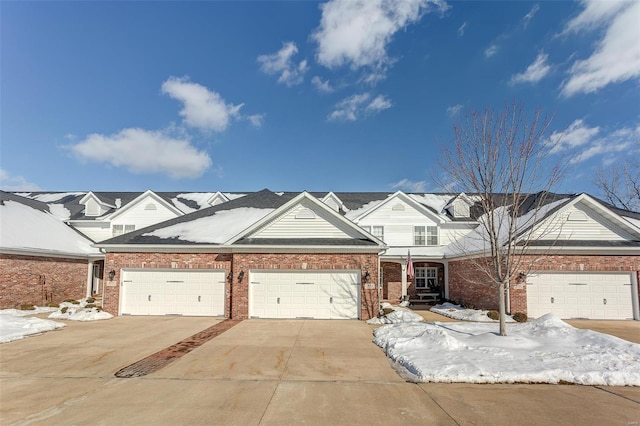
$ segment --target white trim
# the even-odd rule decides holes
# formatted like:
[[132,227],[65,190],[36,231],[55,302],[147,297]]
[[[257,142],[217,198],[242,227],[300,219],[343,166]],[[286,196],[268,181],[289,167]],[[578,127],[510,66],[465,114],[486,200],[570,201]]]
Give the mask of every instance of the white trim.
[[26,256],[45,257],[63,258],[82,259],[104,259],[104,254],[82,254],[62,252],[56,252],[48,251],[45,249],[34,249],[4,248],[0,248],[0,254],[6,254]]
[[344,204],[340,198],[333,192],[329,192],[329,193],[324,196],[324,197],[320,199],[320,201],[326,204],[327,199],[333,199],[336,203],[338,205],[339,209],[342,208],[343,210],[347,210],[344,205]]
[[[205,202],[210,206],[218,205],[227,202],[231,200],[221,192],[219,191],[207,198]],[[220,203],[214,204],[215,199],[220,199],[223,201]],[[201,206],[202,209],[205,206]]]

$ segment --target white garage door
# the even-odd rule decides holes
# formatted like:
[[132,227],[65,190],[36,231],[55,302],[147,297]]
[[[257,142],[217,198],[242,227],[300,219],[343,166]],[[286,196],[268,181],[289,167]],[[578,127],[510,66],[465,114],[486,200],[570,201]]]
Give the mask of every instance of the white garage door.
[[540,273],[527,276],[527,301],[528,315],[532,317],[538,317],[548,313],[552,313],[561,318],[619,319],[633,319],[632,304],[631,273]]
[[212,270],[173,270],[147,269],[145,270],[123,270],[122,275],[121,298],[121,313],[132,315],[174,315],[197,316],[224,316],[225,298],[225,271]]
[[360,295],[360,271],[260,271],[250,271],[249,308],[249,317],[262,318],[305,318],[328,319],[359,319]]

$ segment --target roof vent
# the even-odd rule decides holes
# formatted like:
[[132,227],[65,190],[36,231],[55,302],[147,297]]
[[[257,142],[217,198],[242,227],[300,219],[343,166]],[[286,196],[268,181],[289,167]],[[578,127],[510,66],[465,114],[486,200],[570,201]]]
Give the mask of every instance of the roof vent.
[[122,204],[122,202],[121,198],[116,198],[115,200],[115,204],[116,208],[120,208]]

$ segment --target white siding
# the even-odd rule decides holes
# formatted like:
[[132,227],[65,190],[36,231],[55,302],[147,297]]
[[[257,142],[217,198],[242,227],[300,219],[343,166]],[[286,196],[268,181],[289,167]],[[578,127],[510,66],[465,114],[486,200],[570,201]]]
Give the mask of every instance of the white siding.
[[[359,238],[361,235],[355,230],[349,228],[341,223],[326,212],[321,210],[310,201],[304,200],[285,213],[249,237],[252,238]],[[315,214],[315,218],[296,218],[299,213],[303,212],[302,216],[307,216],[305,210],[312,210]]]
[[[532,238],[568,240],[598,240],[602,241],[615,240],[627,240],[635,238],[618,227],[605,217],[597,213],[587,205],[582,203],[577,203],[570,208],[559,212],[542,222],[537,228]],[[569,216],[573,219],[569,221]]]
[[440,245],[447,245],[453,242],[458,240],[475,229],[478,225],[474,223],[470,224],[461,224],[453,222],[454,223],[446,223],[441,225],[440,230]]
[[[167,220],[172,219],[178,216],[175,212],[172,211],[152,197],[149,196],[142,199],[112,220],[112,225],[135,225],[135,230]],[[153,204],[156,206],[156,210],[147,210],[146,208],[148,204]]]
[[[384,237],[385,243],[391,246],[412,246],[414,243],[414,226],[437,226],[438,224],[431,218],[426,216],[421,212],[399,198],[397,198],[388,202],[366,216],[358,222],[358,226],[369,226],[384,225]],[[399,205],[405,208],[403,210],[398,209]],[[440,238],[440,245],[443,243]]]
[[72,223],[73,228],[74,228],[94,241],[99,242],[111,238],[111,227],[109,222],[98,222],[84,223]]

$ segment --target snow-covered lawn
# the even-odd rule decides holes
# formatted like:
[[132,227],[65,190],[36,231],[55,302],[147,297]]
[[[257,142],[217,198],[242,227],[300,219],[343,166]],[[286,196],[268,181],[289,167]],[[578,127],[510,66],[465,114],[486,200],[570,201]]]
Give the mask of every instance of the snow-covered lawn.
[[[65,324],[49,320],[32,317],[26,317],[26,315],[31,315],[35,313],[42,313],[43,311],[38,312],[34,311],[21,311],[13,309],[7,309],[5,310],[0,310],[0,343],[4,343],[21,339],[27,336],[57,329],[65,326]],[[48,308],[39,308],[43,310]],[[48,312],[46,309],[44,312]]]
[[47,316],[52,319],[57,319],[79,321],[92,321],[109,319],[114,316],[108,313],[107,313],[87,302],[87,299],[82,299],[78,303],[64,302],[60,303],[59,308],[54,312]]
[[559,383],[564,382],[588,385],[640,386],[640,346],[615,337],[588,330],[576,329],[553,315],[549,314],[526,323],[510,323],[507,327],[508,336],[499,336],[497,323],[429,323],[409,322],[386,325],[375,330],[374,342],[384,350],[401,375],[408,380],[416,382],[518,383]]
[[[498,322],[497,320],[493,320],[487,316],[488,310],[477,310],[464,308],[458,305],[447,302],[442,304],[433,306],[430,310],[431,311],[450,318],[460,320],[480,322]],[[506,319],[507,322],[514,322],[513,318],[507,314]]]
[[28,316],[45,313],[50,313],[49,318],[53,319],[57,319],[81,321],[91,321],[109,319],[114,316],[95,307],[88,306],[87,299],[82,299],[76,304],[68,302],[64,302],[60,304],[59,308],[41,307],[36,307],[32,310],[26,310],[8,309],[0,310],[0,343],[8,342],[20,339],[30,335],[39,334],[66,326],[62,323]]

